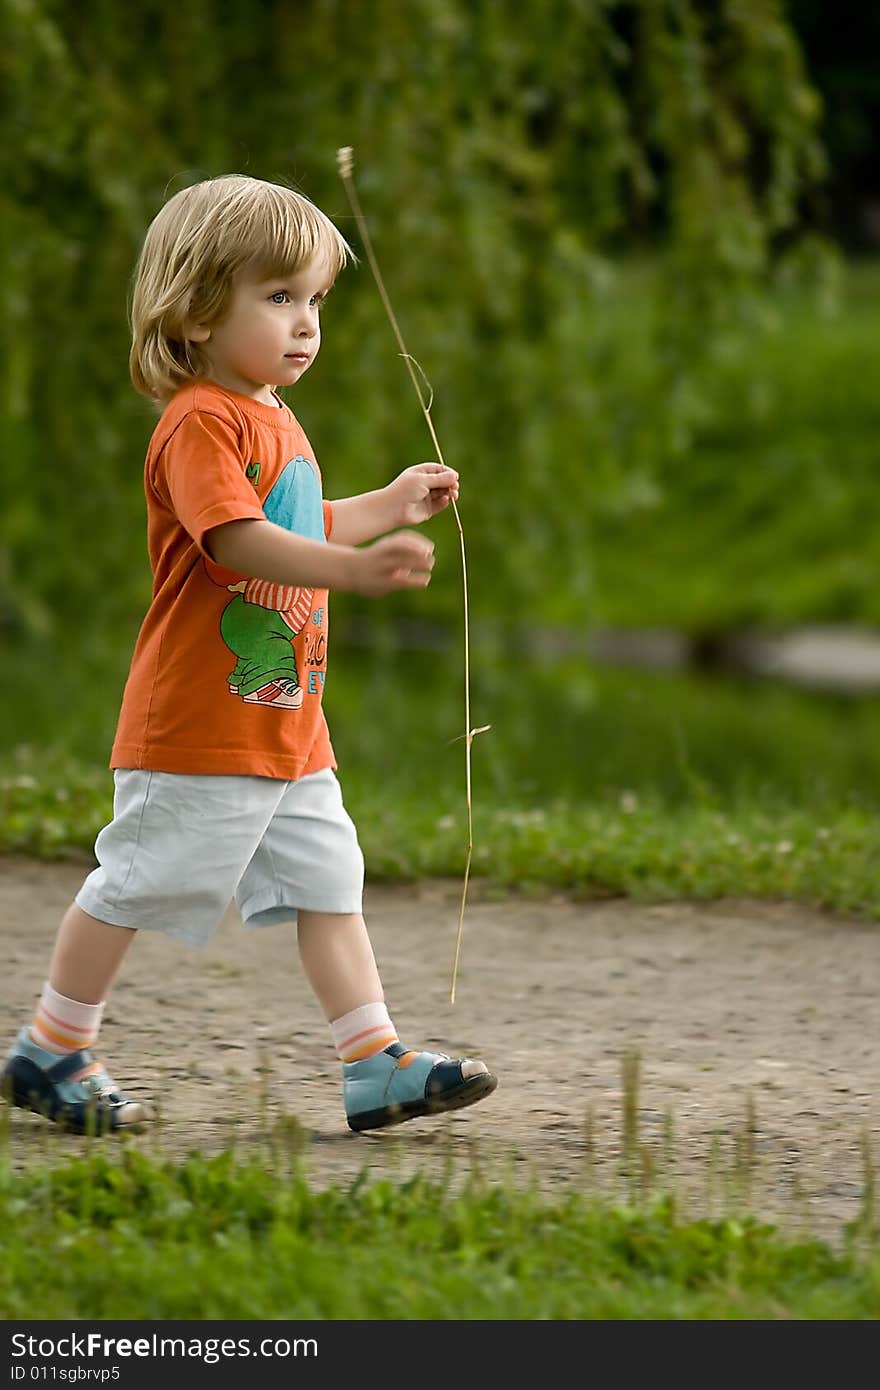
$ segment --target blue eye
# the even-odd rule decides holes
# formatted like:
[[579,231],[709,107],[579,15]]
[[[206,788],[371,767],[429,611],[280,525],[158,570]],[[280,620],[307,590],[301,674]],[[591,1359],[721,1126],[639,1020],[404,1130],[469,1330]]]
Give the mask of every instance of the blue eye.
[[287,291],[276,291],[270,297],[270,301],[276,304],[280,305],[286,302],[288,298]]

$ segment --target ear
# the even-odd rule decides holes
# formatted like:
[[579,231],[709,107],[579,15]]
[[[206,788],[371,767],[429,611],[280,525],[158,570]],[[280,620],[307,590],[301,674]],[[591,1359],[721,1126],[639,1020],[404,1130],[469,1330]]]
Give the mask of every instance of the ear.
[[188,323],[184,325],[184,338],[186,341],[199,342],[205,342],[211,337],[211,331],[210,327],[196,323]]

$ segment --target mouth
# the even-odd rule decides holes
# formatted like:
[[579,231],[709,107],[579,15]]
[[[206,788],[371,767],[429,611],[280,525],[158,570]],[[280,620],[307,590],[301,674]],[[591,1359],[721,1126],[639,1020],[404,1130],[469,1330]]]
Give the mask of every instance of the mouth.
[[290,360],[297,363],[304,364],[310,361],[309,355],[304,353],[292,353],[290,354],[285,354],[286,360]]

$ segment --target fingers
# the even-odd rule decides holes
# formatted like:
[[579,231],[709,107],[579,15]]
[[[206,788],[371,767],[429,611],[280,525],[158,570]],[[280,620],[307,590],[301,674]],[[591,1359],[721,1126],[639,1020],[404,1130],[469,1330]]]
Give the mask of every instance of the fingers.
[[424,573],[400,570],[395,572],[391,587],[398,590],[403,589],[418,589],[427,587],[430,582],[430,573]]
[[391,552],[389,556],[397,561],[396,568],[402,571],[430,573],[434,565],[434,546],[432,542],[416,534],[405,532],[391,538],[390,543]]
[[409,532],[401,532],[377,542],[372,548],[380,570],[377,576],[380,591],[386,592],[395,589],[410,589],[427,587],[434,564],[434,546],[430,541],[419,535]]
[[441,489],[454,491],[457,495],[459,474],[453,469],[435,462],[426,462],[416,466],[412,471],[417,471],[422,477],[431,490]]

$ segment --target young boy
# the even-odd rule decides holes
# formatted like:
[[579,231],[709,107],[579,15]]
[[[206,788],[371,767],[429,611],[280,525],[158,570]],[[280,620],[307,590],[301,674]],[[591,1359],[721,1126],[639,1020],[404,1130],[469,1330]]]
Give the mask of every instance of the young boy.
[[39,1006],[7,1055],[2,1084],[13,1103],[39,1111],[75,1132],[115,1130],[142,1122],[146,1110],[124,1096],[92,1053],[109,990],[137,930],[158,930],[191,945],[205,946],[233,896],[247,927],[296,921],[300,955],[341,1061],[347,1122],[356,1132],[470,1104],[493,1091],[497,1081],[483,1062],[404,1048],[389,1015],[361,909],[364,865],[353,824],[344,809],[322,704],[326,668],[328,589],[338,588],[373,596],[428,585],[434,547],[407,528],[430,519],[459,494],[456,472],[431,462],[408,468],[383,489],[331,503],[322,500],[320,475],[306,434],[273,388],[299,382],[321,347],[320,304],[352,252],[332,222],[306,198],[290,189],[242,176],[226,176],[197,184],[172,196],[148,229],[138,264],[132,303],[131,380],[163,410],[146,455],[145,484],[153,596],[133,654],[111,757],[115,786],[113,819],[95,841],[97,863],[61,922]]

